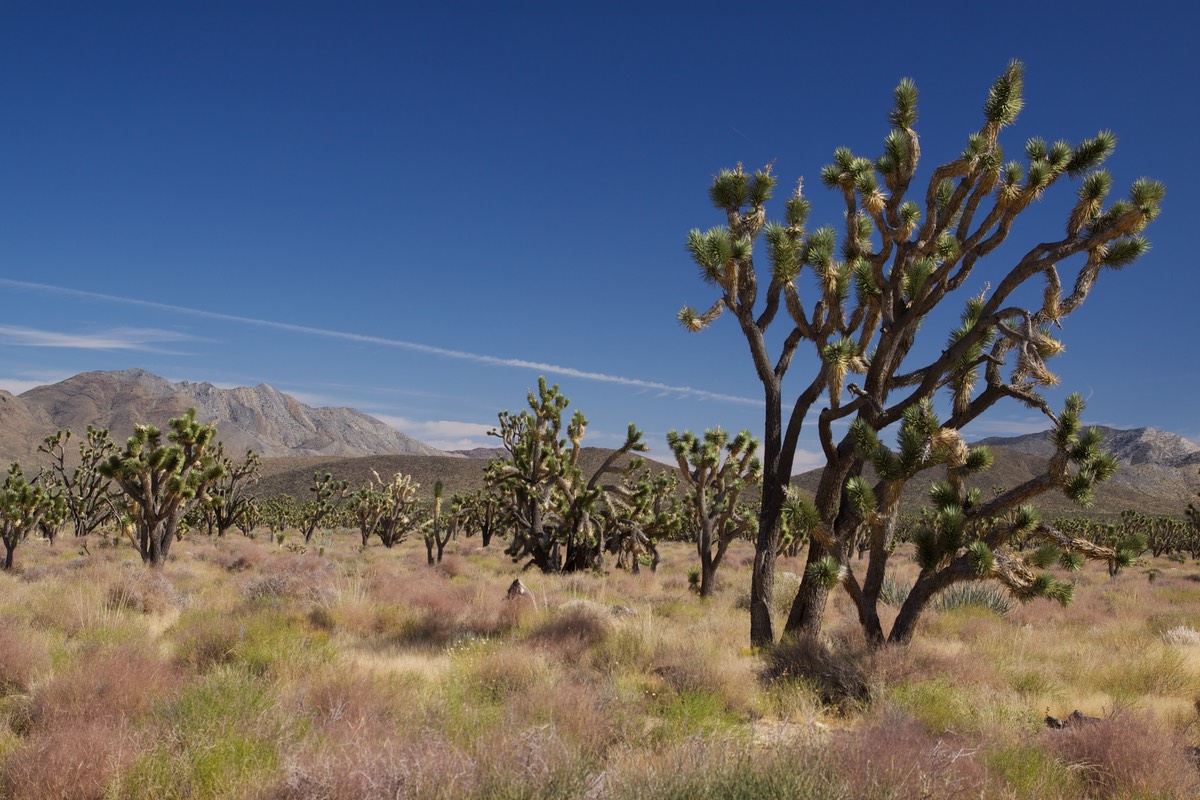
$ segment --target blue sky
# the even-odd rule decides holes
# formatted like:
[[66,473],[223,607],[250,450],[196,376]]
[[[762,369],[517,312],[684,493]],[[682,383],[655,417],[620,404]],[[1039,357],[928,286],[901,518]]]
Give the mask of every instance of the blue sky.
[[[1004,140],[1014,156],[1031,135],[1076,142],[1106,128],[1117,133],[1114,198],[1143,174],[1168,183],[1164,213],[1149,230],[1152,252],[1125,272],[1109,272],[1062,334],[1067,350],[1054,364],[1066,390],[1087,395],[1089,420],[1119,427],[1156,426],[1200,441],[1197,301],[1200,285],[1192,236],[1198,211],[1194,149],[1200,69],[1188,22],[1151,4],[1095,3],[1070,11],[1048,4],[554,3],[0,2],[0,386],[16,393],[87,370],[140,367],[168,378],[231,386],[269,383],[311,404],[357,406],[438,447],[484,446],[499,409],[518,409],[542,373],[590,418],[589,443],[614,446],[632,420],[661,454],[668,428],[761,428],[760,392],[743,340],[730,318],[697,335],[684,333],[674,318],[683,303],[705,308],[713,299],[683,249],[687,230],[721,223],[705,194],[712,173],[741,161],[752,169],[773,160],[783,193],[803,175],[816,225],[840,223],[841,207],[819,184],[819,171],[840,144],[874,157],[886,132],[891,89],[905,75],[918,82],[924,171],[954,156],[979,122],[987,88],[1011,57],[1026,62],[1026,110]],[[1060,234],[1073,190],[1061,186],[1022,217],[1011,240],[976,276],[995,280],[1017,248]],[[1012,404],[998,407],[969,431],[971,438],[1045,428],[1043,420]],[[792,364],[792,390],[811,374],[813,359],[805,352]],[[796,466],[811,466],[816,444],[805,436]],[[933,320],[927,334],[939,349],[947,331]]]

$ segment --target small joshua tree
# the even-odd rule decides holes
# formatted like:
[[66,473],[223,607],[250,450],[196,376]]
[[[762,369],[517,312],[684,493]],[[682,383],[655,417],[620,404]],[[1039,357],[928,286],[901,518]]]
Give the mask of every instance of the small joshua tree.
[[430,566],[441,563],[446,545],[458,529],[460,518],[455,507],[449,513],[444,515],[444,489],[442,481],[438,480],[434,486],[434,498],[428,519],[423,524],[423,537],[427,552],[427,561]]
[[229,529],[241,526],[243,517],[253,514],[254,499],[249,490],[258,482],[261,465],[261,456],[248,449],[245,456],[239,463],[226,455],[223,444],[219,443],[215,458],[223,467],[223,474],[210,491],[208,500],[204,505],[216,536],[223,536]]
[[[1074,145],[1035,137],[1025,141],[1020,159],[1007,159],[999,137],[1023,109],[1024,67],[1014,60],[994,82],[983,106],[983,123],[956,156],[934,168],[927,181],[915,182],[922,151],[916,130],[918,89],[906,78],[897,86],[881,155],[871,160],[840,147],[821,174],[822,183],[845,202],[842,232],[830,227],[807,229],[810,205],[799,186],[785,204],[782,222],[768,222],[766,207],[778,182],[769,167],[749,175],[741,167],[716,174],[708,193],[726,224],[688,233],[687,245],[703,279],[718,295],[707,311],[684,307],[678,318],[687,331],[702,331],[727,311],[737,321],[764,392],[764,477],[751,590],[750,637],[753,645],[770,645],[777,635],[772,617],[775,565],[782,533],[781,518],[798,439],[806,423],[815,425],[826,463],[813,500],[823,535],[811,537],[807,567],[784,631],[811,636],[819,632],[831,582],[828,557],[845,571],[850,550],[863,525],[857,480],[870,457],[858,444],[863,425],[877,432],[896,424],[943,392],[951,412],[925,441],[937,449],[1002,399],[1042,411],[1055,426],[1060,421],[1038,390],[1057,381],[1045,363],[1064,349],[1052,334],[1084,303],[1104,271],[1126,268],[1150,249],[1142,232],[1159,213],[1165,190],[1160,182],[1143,178],[1133,182],[1127,198],[1106,204],[1113,178],[1099,167],[1116,146],[1109,130]],[[1018,219],[1055,186],[1077,180],[1076,200],[1063,223],[1023,253],[1001,249]],[[892,544],[898,511],[886,485],[875,491],[878,535],[863,591],[873,597],[883,576],[877,560]],[[962,320],[941,349],[925,346],[931,313],[950,301],[964,304]],[[784,399],[783,380],[801,345],[810,348],[815,366],[795,397]],[[1039,492],[1067,488],[1053,463]],[[756,243],[764,243],[769,270],[756,261]],[[975,268],[986,263],[990,282],[980,281]],[[1035,285],[1041,289],[1040,303],[1027,302]],[[784,329],[767,331],[780,319]]]
[[352,501],[362,537],[362,547],[367,547],[371,536],[377,534],[385,547],[391,548],[400,543],[420,525],[421,519],[418,494],[419,486],[411,477],[397,472],[387,484],[373,471],[374,479],[352,495]]
[[100,466],[119,448],[110,438],[109,431],[88,426],[84,439],[78,444],[79,462],[73,467],[68,467],[67,447],[72,436],[70,429],[60,430],[44,439],[37,449],[50,457],[49,480],[46,485],[57,484],[54,494],[60,496],[67,509],[76,536],[85,536],[103,526],[113,518],[113,490],[110,479],[101,473]]
[[678,462],[678,469],[687,490],[687,496],[697,528],[696,546],[700,560],[700,596],[707,599],[714,591],[716,573],[731,542],[740,536],[752,535],[756,530],[756,521],[738,502],[743,491],[761,479],[761,464],[755,455],[758,443],[747,430],[730,439],[726,431],[710,428],[700,440],[691,433],[668,432],[667,441]]
[[52,507],[49,496],[41,486],[26,481],[19,463],[13,462],[0,489],[0,535],[5,547],[4,571],[13,568],[15,550],[20,542],[29,536],[38,526],[41,519]]
[[208,491],[223,474],[225,467],[216,458],[216,426],[197,422],[195,409],[189,409],[183,416],[169,421],[170,430],[164,443],[161,430],[152,426],[138,425],[123,449],[110,455],[99,467],[100,474],[113,480],[124,494],[126,507],[136,529],[138,548],[144,562],[158,570],[164,566],[184,515],[196,504],[206,499]]
[[315,472],[313,485],[310,490],[315,496],[304,505],[300,512],[299,527],[306,544],[310,542],[320,523],[338,510],[344,500],[350,496],[348,481],[335,479],[330,472],[323,475]]
[[546,572],[571,571],[598,567],[603,552],[602,527],[593,515],[606,488],[599,482],[608,474],[619,474],[637,465],[620,465],[623,455],[646,450],[639,430],[631,423],[624,444],[610,454],[589,480],[584,478],[579,463],[587,420],[578,410],[564,429],[562,414],[570,401],[540,376],[537,394],[528,393],[528,410],[516,415],[506,411],[499,414],[500,428],[488,433],[500,439],[508,457],[490,462],[485,477],[487,488],[506,504],[506,514],[514,521],[513,536],[507,552],[516,560],[528,557],[529,563]]

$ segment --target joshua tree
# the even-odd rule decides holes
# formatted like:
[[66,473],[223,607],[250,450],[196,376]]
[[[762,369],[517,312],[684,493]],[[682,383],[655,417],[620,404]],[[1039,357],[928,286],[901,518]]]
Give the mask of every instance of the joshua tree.
[[621,456],[646,450],[639,430],[631,423],[623,446],[611,453],[590,479],[584,479],[579,463],[587,420],[578,410],[563,431],[562,411],[570,404],[556,386],[548,387],[544,377],[539,378],[538,394],[528,393],[529,410],[519,414],[499,413],[500,428],[489,433],[500,439],[509,456],[489,462],[486,474],[487,487],[507,504],[506,512],[514,520],[514,534],[507,552],[516,560],[529,557],[529,563],[548,573],[597,567],[604,548],[601,529],[593,514],[605,488],[599,483],[605,475],[622,472],[636,465],[620,466]]
[[[922,189],[914,183],[921,151],[916,131],[917,89],[907,78],[897,86],[882,155],[871,161],[841,147],[821,173],[822,182],[845,201],[845,225],[840,237],[834,228],[806,229],[810,207],[800,184],[785,204],[783,222],[767,222],[766,206],[777,185],[769,167],[749,175],[740,167],[718,173],[709,188],[711,201],[725,215],[726,225],[688,234],[688,247],[705,282],[717,289],[717,300],[703,313],[685,306],[678,318],[688,331],[701,331],[728,310],[746,339],[765,398],[763,493],[751,590],[751,640],[754,645],[770,644],[776,635],[771,613],[775,563],[781,535],[780,519],[798,438],[805,422],[813,421],[827,462],[814,498],[824,536],[814,539],[808,553],[809,570],[827,557],[844,566],[852,537],[863,525],[850,488],[868,460],[850,431],[837,438],[838,425],[858,419],[856,429],[884,430],[944,391],[952,407],[937,436],[950,438],[1003,398],[1042,411],[1054,425],[1060,420],[1036,390],[1056,381],[1045,362],[1063,349],[1050,333],[1083,304],[1104,269],[1125,268],[1149,249],[1140,232],[1158,215],[1165,188],[1149,178],[1134,181],[1127,199],[1104,205],[1113,180],[1099,166],[1115,147],[1115,136],[1106,130],[1076,145],[1033,138],[1026,141],[1022,160],[1006,161],[998,136],[1022,110],[1023,66],[1015,61],[994,81],[984,106],[984,122],[959,155],[935,168]],[[1067,179],[1078,179],[1077,199],[1062,228],[1022,254],[999,251],[1020,215],[1048,191]],[[877,596],[883,577],[881,558],[891,546],[898,509],[880,486],[876,540],[862,593],[869,600]],[[789,618],[787,630],[812,634],[819,630],[829,581],[803,579]],[[942,348],[929,347],[921,329],[936,308],[968,293],[962,321]],[[783,379],[802,342],[811,347],[818,364],[784,414]],[[1063,488],[1068,476],[1051,467],[1051,477],[1037,486],[1039,492]],[[755,261],[755,246],[764,240],[770,269],[761,275]],[[1043,288],[1040,307],[1022,305],[1032,283]],[[799,280],[806,271],[815,282],[814,297],[805,300]],[[984,258],[990,262],[987,284],[973,275]],[[848,381],[850,373],[862,374],[861,387]],[[768,330],[782,318],[785,331]]]
[[652,470],[645,465],[623,475],[618,483],[606,487],[603,507],[599,516],[605,531],[605,545],[608,550],[617,554],[617,568],[629,568],[633,574],[640,572],[641,557],[649,556],[651,571],[656,571],[660,558],[657,546],[658,541],[679,538],[682,532],[690,527],[678,490],[678,479],[672,470]]
[[240,526],[243,516],[250,514],[255,500],[248,490],[258,482],[261,465],[261,456],[248,449],[243,460],[236,463],[225,454],[223,443],[219,443],[215,459],[223,465],[224,471],[222,476],[212,488],[205,506],[214,531],[219,536],[223,536],[229,529]]
[[443,515],[444,491],[442,481],[435,481],[432,512],[423,529],[423,537],[427,552],[428,565],[432,566],[442,561],[445,546],[457,530],[459,523],[459,517],[456,509],[447,515]]
[[114,481],[123,493],[137,533],[139,550],[144,562],[157,569],[163,568],[183,516],[196,504],[205,500],[209,490],[221,477],[225,468],[215,456],[216,425],[199,423],[195,417],[195,409],[188,409],[183,416],[169,421],[168,443],[163,442],[162,432],[157,427],[138,425],[122,451],[111,454],[99,467],[99,472]]
[[300,513],[299,528],[307,545],[321,522],[335,512],[350,494],[347,480],[335,480],[330,472],[323,475],[314,473],[314,482],[310,489],[316,496],[305,504]]
[[761,464],[755,455],[758,443],[747,430],[730,439],[727,432],[718,428],[707,430],[701,440],[689,432],[668,431],[667,441],[678,462],[678,470],[688,491],[687,496],[698,531],[696,542],[700,563],[700,597],[708,598],[714,589],[716,573],[730,543],[736,538],[754,533],[756,521],[738,502],[743,491],[761,479]]
[[[865,579],[861,583],[849,563],[848,548],[837,542],[823,523],[815,525],[810,535],[829,552],[840,553],[840,559],[828,554],[810,565],[805,578],[826,587],[842,584],[855,602],[863,629],[870,642],[881,643],[886,638],[877,612],[902,488],[913,476],[933,466],[945,466],[945,478],[930,488],[932,511],[911,535],[920,572],[886,639],[892,642],[908,642],[922,612],[937,593],[961,581],[995,579],[1020,600],[1045,597],[1068,603],[1074,586],[1040,570],[1056,563],[1069,570],[1077,570],[1085,557],[1104,561],[1113,569],[1130,559],[1122,550],[1097,545],[1042,523],[1037,510],[1025,502],[1054,487],[1082,506],[1090,505],[1095,484],[1108,479],[1116,470],[1116,460],[1099,450],[1100,433],[1095,429],[1081,431],[1082,398],[1071,394],[1050,435],[1055,451],[1046,472],[985,501],[979,488],[967,488],[966,477],[990,468],[993,456],[987,447],[968,447],[957,432],[941,425],[929,401],[907,409],[899,429],[897,450],[888,449],[861,418],[852,423],[850,433],[858,453],[869,462],[880,479],[874,487],[860,475],[846,481],[846,504],[862,529],[870,552]],[[1039,545],[1026,554],[1029,544]]]
[[504,513],[505,506],[494,493],[485,489],[481,489],[468,493],[455,493],[454,503],[460,522],[459,526],[469,538],[476,532],[480,534],[483,547],[488,547],[494,534],[508,528],[508,521]]
[[84,440],[79,443],[79,462],[72,468],[68,467],[67,447],[72,435],[70,429],[63,429],[45,438],[38,448],[39,452],[49,455],[51,460],[49,471],[51,481],[59,486],[53,493],[60,496],[67,509],[76,536],[84,536],[101,527],[111,519],[113,513],[111,480],[100,472],[100,466],[119,448],[110,440],[109,431],[88,426]]
[[286,529],[290,527],[298,527],[300,519],[300,509],[295,498],[289,494],[283,494],[261,499],[257,504],[259,509],[262,524],[265,524],[273,537],[278,537]]
[[389,483],[384,483],[377,473],[373,473],[374,479],[352,495],[355,514],[362,537],[362,547],[367,547],[371,536],[378,534],[384,547],[391,548],[402,542],[420,523],[420,516],[418,492],[420,486],[410,476],[397,472]]
[[43,487],[26,481],[19,463],[13,462],[0,489],[0,535],[5,547],[4,571],[13,567],[15,549],[38,525],[44,514],[52,508],[49,498]]

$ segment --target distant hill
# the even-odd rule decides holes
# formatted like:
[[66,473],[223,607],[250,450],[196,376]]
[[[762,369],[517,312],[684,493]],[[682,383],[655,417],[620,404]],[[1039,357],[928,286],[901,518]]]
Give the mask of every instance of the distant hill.
[[395,454],[416,454],[460,459],[416,440],[359,411],[347,408],[315,408],[304,404],[266,384],[225,390],[208,383],[172,382],[141,369],[84,373],[55,384],[37,387],[17,396],[0,391],[0,464],[16,459],[37,462],[36,449],[43,437],[65,427],[80,435],[90,425],[108,429],[119,443],[132,434],[135,424],[150,424],[164,428],[167,421],[194,406],[201,421],[217,423],[219,437],[233,455],[251,449],[268,458],[287,456],[373,456]]
[[[1152,428],[1124,430],[1096,426],[1104,435],[1101,446],[1118,460],[1119,468],[1112,480],[1097,486],[1094,506],[1083,510],[1058,493],[1047,493],[1033,501],[1045,514],[1112,517],[1127,509],[1134,509],[1147,514],[1181,516],[1188,502],[1194,501],[1200,488],[1200,447],[1177,435]],[[993,489],[1006,489],[1043,472],[1046,460],[1054,450],[1047,431],[1022,436],[986,438],[975,443],[991,447],[995,457],[994,467],[969,481],[990,495]],[[945,475],[943,470],[933,469],[909,482],[902,497],[902,506],[912,510],[926,503],[926,494],[931,484]],[[795,477],[792,482],[811,493],[816,489],[822,471],[814,470]],[[875,480],[868,468],[867,478]]]
[[[436,480],[442,480],[446,495],[481,488],[489,458],[412,455],[388,455],[367,457],[334,459],[317,457],[272,459],[264,462],[260,482],[254,493],[266,497],[282,494],[290,494],[302,501],[310,497],[314,473],[331,473],[335,478],[348,480],[353,490],[372,478],[372,470],[385,479],[399,472],[411,475],[420,485],[420,494],[427,499],[432,498]],[[590,477],[613,451],[609,449],[584,447],[579,463],[585,475]],[[647,458],[644,463],[655,471],[670,468]]]

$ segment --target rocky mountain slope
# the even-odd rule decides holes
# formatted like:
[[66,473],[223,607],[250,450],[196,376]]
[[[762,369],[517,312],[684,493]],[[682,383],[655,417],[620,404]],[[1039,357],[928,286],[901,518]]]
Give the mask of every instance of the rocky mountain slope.
[[[1133,509],[1149,514],[1181,517],[1188,502],[1194,501],[1200,489],[1200,447],[1177,435],[1152,428],[1125,430],[1096,426],[1103,435],[1101,447],[1116,457],[1119,467],[1112,480],[1097,486],[1094,505],[1088,509],[1081,509],[1057,493],[1042,495],[1033,502],[1046,513],[1111,517],[1126,509]],[[974,443],[991,446],[996,459],[992,468],[968,481],[990,495],[993,489],[1009,488],[1042,472],[1053,450],[1048,431],[1014,437],[992,437]],[[945,476],[942,470],[934,469],[911,480],[905,490],[902,502],[909,509],[917,508],[926,501],[925,494],[932,482]],[[809,491],[816,490],[820,469],[796,477],[795,482]]]
[[38,387],[16,396],[0,391],[0,461],[34,459],[41,438],[63,427],[80,434],[90,425],[109,429],[116,441],[122,441],[132,433],[135,424],[152,424],[164,428],[167,420],[195,406],[199,420],[217,423],[219,437],[232,454],[252,449],[268,458],[290,456],[369,456],[401,454],[448,456],[444,452],[402,434],[381,421],[350,408],[313,408],[266,384],[225,390],[208,383],[172,382],[142,370],[133,370],[83,373],[56,384]]

